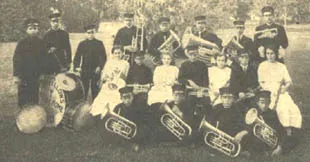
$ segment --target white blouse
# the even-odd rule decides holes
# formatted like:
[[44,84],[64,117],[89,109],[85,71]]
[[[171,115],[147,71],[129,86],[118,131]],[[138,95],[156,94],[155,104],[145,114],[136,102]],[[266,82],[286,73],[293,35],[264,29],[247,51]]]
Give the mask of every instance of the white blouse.
[[209,89],[213,92],[219,92],[219,89],[225,86],[225,85],[229,85],[230,78],[231,74],[231,69],[228,67],[226,67],[222,69],[217,67],[218,66],[215,66],[208,68],[209,82]]

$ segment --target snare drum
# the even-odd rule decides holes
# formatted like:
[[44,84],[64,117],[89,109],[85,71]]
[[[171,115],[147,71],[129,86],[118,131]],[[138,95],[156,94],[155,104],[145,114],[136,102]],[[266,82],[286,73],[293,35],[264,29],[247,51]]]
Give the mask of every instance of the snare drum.
[[40,77],[39,98],[39,105],[43,106],[45,108],[47,115],[47,127],[56,127],[62,120],[67,107],[70,105],[76,105],[84,100],[85,93],[84,90],[83,85],[79,78],[73,74],[66,74],[75,81],[76,85],[75,89],[71,91],[66,91],[60,88],[58,84],[56,82],[55,75],[45,75]]

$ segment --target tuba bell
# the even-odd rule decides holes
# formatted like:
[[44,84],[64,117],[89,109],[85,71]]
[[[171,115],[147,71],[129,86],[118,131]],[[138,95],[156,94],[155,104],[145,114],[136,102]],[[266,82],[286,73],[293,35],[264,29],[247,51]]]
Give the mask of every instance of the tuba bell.
[[134,138],[137,132],[137,127],[135,123],[115,113],[108,108],[108,112],[105,116],[106,120],[107,119],[105,123],[105,127],[108,131],[119,135],[127,139],[130,139]]
[[161,115],[160,121],[162,125],[166,128],[175,136],[181,141],[185,138],[190,136],[192,131],[191,127],[183,121],[180,117],[175,114],[167,104],[168,103],[163,103],[160,109],[165,112],[165,113]]
[[253,127],[253,132],[254,136],[255,136],[270,147],[273,148],[274,148],[277,146],[278,142],[278,137],[276,131],[264,122],[263,120],[259,119],[257,109],[253,108],[251,108],[247,113],[245,117],[245,120],[246,124],[254,126]]
[[234,139],[234,138],[222,131],[213,126],[204,119],[206,118],[203,118],[201,122],[198,130],[204,133],[204,140],[205,144],[206,144],[212,148],[225,154],[231,157],[237,157],[239,154],[241,149],[241,145],[240,144],[235,142]]

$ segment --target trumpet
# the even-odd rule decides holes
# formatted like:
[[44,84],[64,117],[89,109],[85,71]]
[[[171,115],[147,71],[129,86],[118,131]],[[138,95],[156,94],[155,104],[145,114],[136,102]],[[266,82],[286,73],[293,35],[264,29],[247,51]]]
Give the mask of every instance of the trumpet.
[[105,116],[107,119],[105,123],[105,127],[108,131],[119,135],[127,139],[131,139],[134,138],[137,132],[137,127],[135,123],[115,113],[108,108],[108,112]]
[[234,138],[222,131],[213,126],[204,119],[206,118],[203,118],[201,122],[198,130],[204,133],[204,140],[205,144],[216,150],[221,152],[231,157],[237,157],[239,154],[241,149],[241,145],[238,143],[234,141]]
[[278,35],[278,29],[276,28],[270,28],[272,29],[268,29],[257,31],[255,33],[255,37],[257,34],[258,36],[259,34],[258,39],[269,38],[273,38]]
[[186,123],[178,116],[175,114],[167,104],[166,102],[161,105],[160,109],[164,111],[165,113],[161,116],[160,120],[162,125],[166,128],[175,136],[181,141],[185,138],[190,136],[192,131],[191,127]]
[[[180,39],[176,33],[172,30],[168,30],[170,31],[170,35],[166,41],[159,47],[158,48],[159,51],[166,50],[172,53],[174,53],[177,49],[181,47],[181,44]],[[178,44],[178,46],[174,48],[173,45],[176,41]]]
[[133,90],[136,94],[141,93],[147,93],[150,89],[152,86],[152,84],[130,84],[126,85],[129,87],[133,87]]
[[257,109],[253,108],[251,108],[247,113],[245,117],[245,120],[246,124],[251,125],[253,125],[253,134],[260,140],[269,146],[269,147],[274,148],[277,146],[278,142],[278,137],[276,131],[264,122],[263,120],[259,119]]
[[196,96],[198,98],[208,97],[209,95],[209,89],[204,87],[199,89],[195,90],[191,87],[187,86],[186,88],[192,91],[188,92],[188,95],[191,96]]

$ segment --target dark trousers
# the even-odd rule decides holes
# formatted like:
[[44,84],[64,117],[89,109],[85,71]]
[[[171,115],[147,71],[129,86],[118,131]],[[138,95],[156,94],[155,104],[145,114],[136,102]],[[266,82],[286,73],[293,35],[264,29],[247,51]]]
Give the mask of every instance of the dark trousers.
[[38,79],[32,81],[28,81],[22,80],[21,82],[18,86],[18,105],[21,107],[26,106],[24,105],[38,104],[39,86]]
[[[98,94],[100,89],[99,88],[98,84],[97,84],[100,79],[100,75],[95,75],[88,77],[90,76],[83,76],[82,74],[81,78],[85,92],[85,100],[87,99],[88,93],[90,88],[91,88],[92,100],[92,101],[96,98]],[[91,84],[90,86],[88,85]]]

